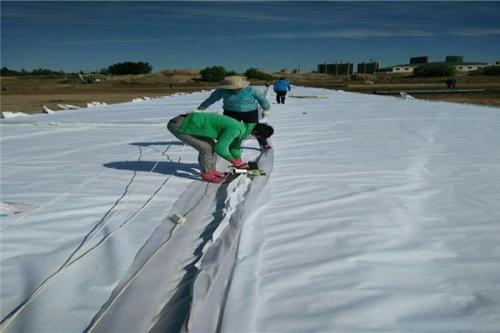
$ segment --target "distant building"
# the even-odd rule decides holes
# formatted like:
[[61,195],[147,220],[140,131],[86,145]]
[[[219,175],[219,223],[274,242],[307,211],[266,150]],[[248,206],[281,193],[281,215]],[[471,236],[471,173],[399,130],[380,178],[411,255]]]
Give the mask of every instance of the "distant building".
[[366,62],[368,63],[362,62],[363,63],[358,63],[357,68],[357,73],[360,74],[370,74],[374,73],[379,70],[380,66],[380,64],[379,62],[375,62],[371,61],[373,62]]
[[411,57],[410,60],[410,64],[423,64],[428,63],[428,57],[426,56],[421,56],[417,57]]
[[446,56],[445,61],[445,63],[454,64],[459,63],[463,63],[463,56]]
[[414,57],[410,58],[410,64],[405,64],[392,66],[392,70],[389,70],[389,72],[396,73],[413,73],[414,69],[419,66],[423,64],[448,64],[454,66],[458,72],[467,72],[477,70],[484,67],[488,66],[488,64],[483,62],[464,62],[462,56],[446,56],[445,62],[427,62],[427,57]]
[[463,62],[465,63],[454,64],[454,65],[457,69],[457,71],[462,72],[467,72],[476,70],[489,66],[487,63],[467,63]]
[[403,65],[398,65],[392,66],[392,73],[413,73],[414,68],[421,65],[422,64],[401,64]]
[[323,73],[333,75],[352,75],[353,73],[353,64],[351,63],[341,63],[329,64],[325,63],[323,64],[319,64],[318,67],[318,73]]

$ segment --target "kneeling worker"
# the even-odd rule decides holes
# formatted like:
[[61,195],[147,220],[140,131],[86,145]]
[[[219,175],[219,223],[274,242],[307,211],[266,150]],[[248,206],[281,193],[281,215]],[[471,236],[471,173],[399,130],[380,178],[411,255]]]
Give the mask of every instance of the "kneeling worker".
[[202,174],[202,179],[209,182],[220,183],[224,182],[224,173],[216,171],[216,154],[227,160],[236,168],[248,168],[248,164],[241,160],[241,145],[243,140],[252,135],[257,139],[261,138],[266,139],[270,137],[274,131],[272,127],[264,123],[242,123],[232,118],[214,113],[206,113],[197,112],[193,113],[180,115],[170,120],[167,126],[168,130],[179,139],[199,152],[198,160]]

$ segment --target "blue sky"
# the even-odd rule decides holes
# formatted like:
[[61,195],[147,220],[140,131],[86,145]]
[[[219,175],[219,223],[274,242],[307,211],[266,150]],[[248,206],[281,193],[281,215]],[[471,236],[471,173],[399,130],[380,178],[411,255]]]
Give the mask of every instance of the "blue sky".
[[500,59],[500,2],[378,2],[313,2],[190,2],[186,1],[176,2],[46,2],[42,1],[30,2],[1,1],[1,65],[14,69],[46,68],[69,71],[100,69],[121,61],[148,61],[155,71],[170,68],[202,68],[214,65],[220,65],[239,72],[254,67],[278,70],[283,68],[309,70],[315,69],[317,64],[325,62],[348,61],[356,63],[372,59],[380,61],[383,66],[407,63],[410,56],[428,55],[431,61],[440,61],[447,55],[463,55],[466,61],[494,62]]

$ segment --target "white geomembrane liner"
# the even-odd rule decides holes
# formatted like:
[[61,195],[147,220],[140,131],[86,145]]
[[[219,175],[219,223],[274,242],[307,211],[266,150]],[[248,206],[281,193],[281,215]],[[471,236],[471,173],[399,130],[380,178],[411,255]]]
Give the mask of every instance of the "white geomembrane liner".
[[[223,291],[209,290],[205,299],[195,297],[193,331],[203,331],[202,317],[212,321],[207,329],[231,332],[499,332],[500,309],[500,108],[406,99],[309,88],[293,87],[292,94],[303,98],[288,97],[285,105],[272,104],[272,113],[267,121],[273,125],[274,168],[256,209],[241,226],[234,265],[223,265],[228,281],[213,280],[213,288],[230,288]],[[0,327],[4,332],[82,332],[87,328],[136,261],[140,249],[151,240],[177,201],[193,181],[199,181],[196,150],[185,148],[166,129],[166,121],[178,114],[193,111],[210,92],[202,92],[142,101],[1,120],[1,202],[6,204],[0,218],[1,253],[0,308],[2,320],[18,306],[22,309]],[[110,317],[122,320],[116,327],[136,327],[141,306],[121,303],[134,301],[133,296],[120,299],[120,309],[137,309],[134,315]],[[132,294],[154,292],[156,284],[131,285]],[[208,312],[211,298],[217,319]],[[255,155],[254,149],[245,149],[244,156]],[[12,214],[12,206],[28,208]],[[221,111],[220,102],[208,111]]]
[[[221,327],[223,332],[500,332],[500,108],[414,100],[311,89],[296,88],[297,94],[327,96],[327,99],[288,99],[286,105],[273,105],[272,121],[277,134],[274,138],[274,171],[268,182],[272,198],[261,214],[260,230],[246,224],[242,230],[237,262]],[[262,241],[254,241],[260,233]]]

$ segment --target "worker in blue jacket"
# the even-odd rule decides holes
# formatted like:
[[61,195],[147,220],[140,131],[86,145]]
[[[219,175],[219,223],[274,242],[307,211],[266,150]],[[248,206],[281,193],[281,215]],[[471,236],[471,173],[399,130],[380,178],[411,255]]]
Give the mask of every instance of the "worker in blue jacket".
[[[229,76],[223,81],[223,85],[217,89],[204,101],[200,105],[197,110],[200,111],[204,110],[219,100],[223,98],[223,114],[246,124],[259,122],[258,104],[263,108],[262,117],[267,117],[270,113],[270,104],[264,95],[258,90],[248,85],[251,83],[241,76]],[[262,149],[267,150],[273,148],[269,144],[266,138],[257,138]]]
[[287,92],[291,90],[290,82],[283,77],[280,77],[279,80],[275,81],[273,88],[275,93],[276,93],[276,100],[278,104],[285,104],[285,100]]

